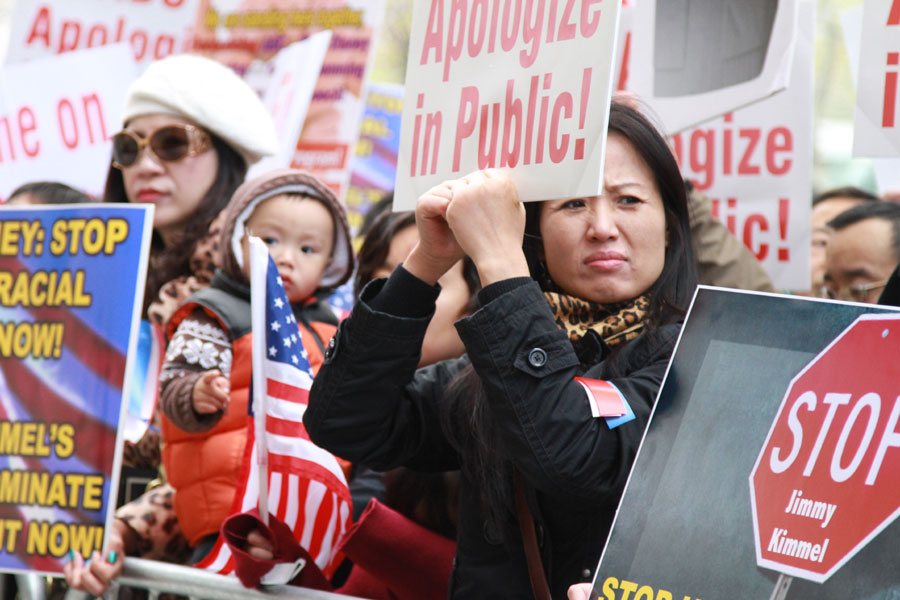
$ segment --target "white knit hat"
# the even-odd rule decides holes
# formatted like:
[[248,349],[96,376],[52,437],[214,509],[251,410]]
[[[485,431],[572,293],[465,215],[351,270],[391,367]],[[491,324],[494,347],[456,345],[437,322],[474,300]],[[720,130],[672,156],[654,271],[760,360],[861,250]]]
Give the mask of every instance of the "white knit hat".
[[272,119],[256,92],[228,67],[213,60],[195,55],[183,54],[168,57],[151,63],[139,78],[129,85],[123,119],[126,124],[134,117],[151,114],[168,114],[186,118],[223,139],[230,145],[251,165],[264,156],[274,154],[278,148],[277,136]]

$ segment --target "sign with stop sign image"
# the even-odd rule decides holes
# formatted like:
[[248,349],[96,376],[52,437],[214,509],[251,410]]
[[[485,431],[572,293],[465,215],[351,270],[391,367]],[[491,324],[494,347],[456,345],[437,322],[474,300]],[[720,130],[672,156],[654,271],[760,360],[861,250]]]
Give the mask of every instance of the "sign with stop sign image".
[[745,599],[796,600],[895,600],[900,598],[900,493],[900,313],[897,308],[700,286],[690,307],[594,576],[591,600],[722,600]]
[[897,492],[900,456],[900,318],[896,315],[861,315],[792,380],[751,473],[750,483],[757,561],[760,566],[818,582],[825,581],[900,514],[900,496]]

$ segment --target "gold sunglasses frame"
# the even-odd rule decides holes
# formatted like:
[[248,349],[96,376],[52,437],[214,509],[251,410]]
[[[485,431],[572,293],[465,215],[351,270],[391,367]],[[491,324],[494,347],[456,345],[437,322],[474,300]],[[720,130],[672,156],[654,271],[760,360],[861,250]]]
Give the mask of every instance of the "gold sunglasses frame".
[[[212,141],[210,135],[199,127],[189,124],[169,124],[157,128],[144,137],[139,136],[133,132],[124,129],[113,135],[111,139],[119,135],[126,135],[136,141],[138,145],[137,155],[134,162],[129,165],[124,165],[113,159],[111,165],[120,170],[132,167],[140,161],[142,153],[146,147],[159,163],[171,162],[177,162],[185,158],[199,155],[212,147]],[[157,155],[150,144],[150,140],[160,131],[168,128],[180,128],[186,130],[189,144],[187,154],[175,160],[167,160]]]

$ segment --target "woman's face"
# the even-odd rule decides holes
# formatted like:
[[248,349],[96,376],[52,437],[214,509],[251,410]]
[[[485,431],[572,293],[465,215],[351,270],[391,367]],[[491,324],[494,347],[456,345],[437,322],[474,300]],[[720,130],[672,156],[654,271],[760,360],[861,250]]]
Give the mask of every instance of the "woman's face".
[[[218,155],[211,145],[207,150],[174,162],[162,161],[145,146],[134,164],[121,170],[126,194],[130,202],[147,203],[155,205],[154,228],[161,236],[167,246],[176,241],[188,219],[197,209],[216,177],[218,168]],[[144,139],[162,126],[191,124],[186,120],[176,116],[153,114],[138,116],[131,120],[125,129]]]
[[[440,279],[441,291],[436,302],[435,314],[431,320],[425,334],[419,366],[425,366],[446,359],[458,357],[464,353],[465,349],[453,323],[466,315],[470,294],[469,288],[463,274],[463,264],[460,260],[446,273]],[[391,241],[387,258],[382,266],[374,271],[373,278],[387,277],[399,263],[404,261],[418,241],[418,233],[415,225],[410,225],[396,233]]]
[[635,298],[646,291],[660,276],[665,262],[666,224],[663,202],[651,171],[626,138],[614,133],[608,136],[603,192],[601,196],[577,199],[548,201],[541,207],[540,226],[548,272],[553,281],[567,294],[602,304],[610,304]]

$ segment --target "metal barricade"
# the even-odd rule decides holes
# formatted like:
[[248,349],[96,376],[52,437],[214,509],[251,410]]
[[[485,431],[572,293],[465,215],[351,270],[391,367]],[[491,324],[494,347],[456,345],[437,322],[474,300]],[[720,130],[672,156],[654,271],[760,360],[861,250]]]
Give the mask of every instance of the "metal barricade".
[[[113,599],[117,598],[118,586],[124,586],[149,590],[149,600],[156,600],[159,594],[165,592],[187,597],[193,600],[363,600],[358,598],[299,587],[278,585],[255,589],[245,588],[236,578],[219,575],[199,569],[150,560],[126,557],[122,575],[103,597]],[[89,597],[87,593],[69,589],[64,600],[83,600]]]

